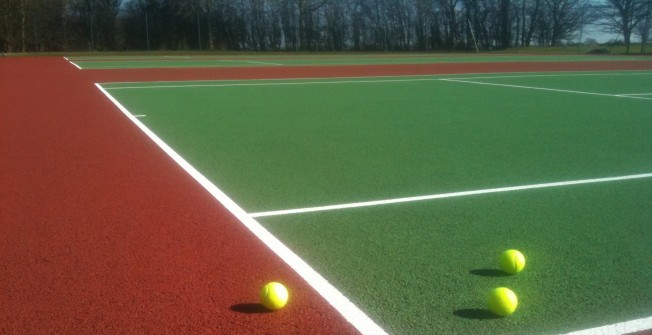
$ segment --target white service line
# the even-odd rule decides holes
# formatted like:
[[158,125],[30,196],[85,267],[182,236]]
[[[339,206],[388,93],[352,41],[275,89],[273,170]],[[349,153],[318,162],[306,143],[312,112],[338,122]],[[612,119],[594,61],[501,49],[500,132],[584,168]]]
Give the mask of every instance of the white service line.
[[560,335],[616,335],[629,334],[646,330],[652,329],[652,316],[650,317],[624,322],[588,329],[562,334]]
[[646,178],[652,178],[652,173],[641,174],[612,177],[589,179],[557,182],[525,185],[467,191],[428,195],[390,199],[331,205],[312,207],[251,213],[248,215],[252,218],[296,214],[346,209],[412,202],[476,195],[537,189],[576,185],[619,181]]
[[[652,75],[652,71],[640,72],[643,70],[622,70],[622,72],[610,73],[590,71],[579,73],[576,71],[558,71],[548,75],[543,75],[531,72],[512,72],[517,75],[506,75],[494,73],[492,76],[486,76],[493,73],[468,73],[464,75],[473,75],[479,77],[465,77],[443,78],[446,79],[458,79],[462,80],[469,79],[490,79],[513,78],[532,78],[548,76],[562,77],[567,76],[617,76],[640,75]],[[437,75],[428,74],[424,75],[409,75],[393,76],[389,75],[381,76],[355,76],[341,77],[343,76],[325,78],[321,77],[291,78],[252,79],[270,82],[278,82],[292,80],[305,80],[314,81],[327,79],[330,80],[358,80],[367,79],[371,83],[370,79],[378,79],[383,78],[394,79],[399,77],[408,78],[412,78],[418,80],[441,80],[443,76],[451,76],[451,74]],[[110,84],[141,84],[144,82],[138,81],[132,82],[114,82]],[[173,83],[169,81],[149,81],[145,83]],[[105,87],[106,90],[119,89],[117,88]],[[415,81],[408,79],[404,81]],[[176,86],[180,88],[185,86]]]
[[443,81],[466,83],[473,84],[494,86],[514,88],[536,90],[557,92],[566,93],[571,93],[589,95],[602,96],[622,98],[641,99],[648,100],[652,100],[652,98],[648,98],[635,96],[622,95],[591,92],[558,89],[538,87],[527,86],[506,84],[492,83],[483,82],[466,80],[458,79],[440,79]]
[[245,226],[298,274],[349,322],[359,331],[363,334],[388,334],[315,270],[249,215],[236,203],[169,146],[134,116],[99,84],[95,84],[98,89],[126,116],[142,131],[191,176],[199,183],[218,201],[226,208]]
[[106,90],[135,89],[147,89],[170,88],[184,88],[207,87],[236,87],[259,86],[280,86],[303,85],[322,85],[345,84],[370,83],[386,83],[405,82],[428,81],[441,81],[441,78],[411,78],[409,79],[391,79],[369,80],[349,80],[327,81],[301,81],[279,82],[266,82],[246,83],[196,84],[170,85],[137,86],[108,87]]

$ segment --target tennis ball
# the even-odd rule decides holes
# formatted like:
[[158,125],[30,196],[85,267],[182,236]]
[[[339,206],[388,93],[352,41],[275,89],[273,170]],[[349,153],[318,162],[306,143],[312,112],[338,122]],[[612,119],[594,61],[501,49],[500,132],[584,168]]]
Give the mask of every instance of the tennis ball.
[[503,271],[509,274],[515,274],[519,272],[524,269],[525,263],[525,258],[523,254],[517,250],[511,249],[503,252],[500,258],[500,266]]
[[517,302],[517,297],[514,292],[507,288],[503,287],[499,287],[494,289],[490,292],[487,304],[488,309],[495,314],[504,317],[512,314],[516,310],[518,301]]
[[283,308],[286,304],[288,300],[289,295],[287,290],[285,286],[280,283],[276,282],[270,282],[263,286],[260,292],[260,296],[261,304],[270,310],[277,310]]

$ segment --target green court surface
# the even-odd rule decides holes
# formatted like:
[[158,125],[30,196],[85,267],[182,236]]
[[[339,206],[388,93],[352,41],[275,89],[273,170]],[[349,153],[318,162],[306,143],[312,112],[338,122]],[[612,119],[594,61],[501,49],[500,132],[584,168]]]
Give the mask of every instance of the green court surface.
[[551,62],[555,61],[576,62],[582,61],[649,60],[646,56],[563,55],[517,55],[451,54],[359,54],[318,54],[312,55],[290,54],[246,55],[176,55],[124,56],[86,56],[68,57],[67,59],[84,69],[174,68],[197,67],[243,67],[260,66],[355,65],[390,64],[414,64],[464,62]]
[[[400,334],[557,334],[652,316],[652,205],[652,72],[627,72],[559,73],[461,76],[381,77],[346,79],[104,84],[105,89],[151,130],[332,283],[388,332]],[[493,318],[485,308],[486,294],[497,285],[511,287],[519,297],[519,309],[509,318]],[[500,251],[511,248],[522,250],[528,261],[525,271],[515,276],[503,276],[496,265]],[[404,199],[390,204],[366,203],[374,206],[320,210],[314,206],[344,205],[377,200]],[[412,199],[408,197],[432,195],[429,199]],[[299,213],[273,212],[296,209]]]

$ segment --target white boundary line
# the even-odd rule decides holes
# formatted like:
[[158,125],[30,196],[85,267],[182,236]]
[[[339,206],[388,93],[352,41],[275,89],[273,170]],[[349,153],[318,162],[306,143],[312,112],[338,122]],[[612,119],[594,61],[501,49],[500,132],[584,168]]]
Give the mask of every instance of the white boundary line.
[[497,193],[547,188],[586,184],[599,183],[618,181],[647,178],[652,178],[652,173],[641,174],[611,177],[558,182],[527,185],[477,190],[429,195],[380,200],[322,206],[282,210],[253,213],[248,214],[253,218],[295,214],[336,210],[375,206],[393,204],[422,201],[458,197]]
[[538,74],[534,73],[522,75],[517,74],[515,75],[493,76],[460,77],[458,78],[446,78],[444,79],[466,80],[473,79],[471,80],[480,79],[492,79],[515,78],[536,78],[543,77],[541,78],[552,77],[574,77],[597,76],[621,76],[644,75],[652,75],[652,71],[638,70],[623,70],[626,71],[631,71],[629,72],[612,71],[616,73],[604,72],[589,72],[585,73],[571,72],[554,72],[551,74]]
[[[383,77],[388,79],[376,79],[381,77],[361,77],[348,79],[344,78],[326,78],[329,79],[341,79],[337,80],[315,81],[314,78],[307,81],[302,81],[301,78],[284,80],[294,80],[289,82],[267,81],[263,82],[198,84],[168,85],[132,86],[112,87],[107,87],[106,90],[143,89],[184,88],[213,87],[240,87],[263,86],[317,85],[373,83],[419,82],[420,81],[444,81],[506,87],[569,93],[633,99],[652,100],[652,98],[645,97],[646,94],[612,94],[567,90],[527,86],[491,83],[473,81],[468,79],[487,79],[520,78],[559,77],[604,76],[641,75],[651,75],[652,72],[633,72],[631,73],[570,73],[548,74],[517,75],[497,76],[486,76],[455,78],[441,78],[441,76],[432,76],[415,78],[411,76],[398,76],[406,79],[396,79],[396,77]],[[368,78],[370,80],[362,80]]]
[[246,61],[244,62],[255,64],[265,65],[280,66],[284,66],[284,64],[278,63],[265,62],[257,61]]
[[82,70],[82,68],[78,65],[72,61],[67,58],[68,57],[63,57],[64,59],[65,60],[74,66],[79,70]]
[[[285,64],[267,62],[257,61],[242,60],[230,59],[217,59],[215,60],[221,62],[240,63],[247,63],[263,65],[282,66]],[[213,61],[211,60],[206,60],[209,61]]]
[[[295,81],[304,80],[351,80],[362,79],[385,78],[395,78],[399,77],[408,78],[439,78],[447,76],[471,75],[478,76],[483,75],[487,77],[463,77],[457,78],[453,77],[450,79],[496,79],[513,77],[520,78],[555,76],[602,76],[600,75],[611,76],[642,75],[652,75],[652,71],[644,70],[633,70],[601,71],[566,71],[544,72],[549,74],[541,74],[542,72],[510,72],[508,76],[501,75],[504,73],[477,73],[455,74],[436,74],[414,75],[393,75],[373,76],[325,77],[289,78],[279,78],[243,79],[240,81],[262,81],[273,82],[293,80]],[[118,84],[142,84],[142,81],[135,81],[133,82],[116,82],[104,83],[109,85]],[[148,81],[147,83],[173,83],[186,82],[188,81]],[[219,81],[239,81],[234,79],[228,80],[205,80],[202,82]],[[195,82],[200,82],[203,80],[192,80]],[[107,90],[116,88],[105,87]]]
[[135,117],[100,85],[96,83],[96,87],[127,117],[182,168],[199,183],[217,200],[226,208],[246,227],[295,271],[316,291],[324,298],[349,322],[359,331],[363,334],[388,334],[324,278],[254,219],[250,216],[237,204],[170,147],[154,133]]
[[351,80],[319,81],[301,81],[279,82],[268,82],[246,83],[201,84],[175,85],[163,85],[141,86],[133,86],[111,87],[106,88],[106,90],[135,89],[146,89],[169,88],[185,88],[208,87],[237,87],[260,86],[281,86],[304,85],[321,85],[344,84],[369,83],[382,83],[405,82],[430,81],[441,81],[441,78],[412,78],[408,79],[391,79],[369,80]]
[[641,331],[652,329],[652,316],[650,317],[644,318],[599,327],[577,331],[572,332],[561,335],[615,335],[628,334]]
[[571,93],[589,95],[601,96],[622,98],[639,99],[648,100],[652,100],[652,98],[650,98],[635,96],[612,94],[590,92],[570,90],[566,90],[558,89],[527,86],[506,84],[492,83],[474,81],[458,79],[440,79],[443,81],[465,83],[483,85],[504,87],[525,89],[547,91],[566,93]]

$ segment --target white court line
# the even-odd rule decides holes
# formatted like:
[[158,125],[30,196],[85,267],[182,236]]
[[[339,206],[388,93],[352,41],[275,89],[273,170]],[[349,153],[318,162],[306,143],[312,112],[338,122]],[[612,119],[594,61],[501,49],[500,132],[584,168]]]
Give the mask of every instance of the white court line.
[[567,333],[561,335],[615,335],[628,334],[641,331],[652,329],[652,317],[645,318],[624,322],[588,329]]
[[64,59],[77,68],[77,69],[82,70],[82,68],[78,65],[72,61],[67,58],[68,57],[63,57]]
[[203,84],[170,85],[137,86],[108,87],[106,90],[135,89],[170,88],[184,88],[207,87],[236,87],[259,86],[279,86],[302,85],[322,85],[345,84],[368,83],[382,83],[405,82],[428,81],[441,81],[441,78],[412,78],[408,79],[392,79],[370,80],[348,80],[326,81],[302,81],[280,82],[268,82],[246,83]]
[[331,205],[312,207],[270,211],[254,213],[248,215],[253,218],[295,214],[326,211],[385,205],[412,202],[431,200],[476,195],[517,191],[557,187],[586,184],[610,182],[635,179],[652,178],[652,173],[641,174],[612,177],[590,179],[556,182],[526,185],[487,189],[448,193],[419,196],[380,200]]
[[[481,75],[494,74],[494,76],[480,77],[453,77],[448,79],[489,79],[512,78],[534,78],[544,76],[557,76],[561,77],[566,76],[598,76],[602,75],[611,76],[642,75],[652,75],[652,71],[636,70],[620,70],[615,73],[606,73],[602,71],[588,71],[579,73],[576,71],[567,71],[545,72],[555,74],[545,75],[537,74],[537,72],[511,72],[514,74],[522,74],[520,75],[502,75],[499,73],[467,73],[463,75]],[[313,81],[322,80],[356,80],[367,79],[390,78],[407,78],[420,79],[425,78],[429,80],[441,80],[443,77],[452,76],[452,74],[441,74],[439,75],[428,74],[424,75],[404,75],[366,76],[346,76],[328,77],[284,78],[252,79],[246,81],[265,81],[269,83],[292,80],[308,80]],[[136,81],[130,82],[113,82],[108,84],[142,84],[142,81]],[[145,83],[179,83],[179,81],[149,81]],[[104,87],[108,90],[118,88]],[[220,80],[211,80],[215,82]],[[194,80],[196,83],[198,80]]]
[[517,85],[505,84],[491,83],[474,81],[458,79],[441,79],[442,81],[446,81],[464,83],[504,87],[525,89],[547,91],[566,93],[582,94],[587,95],[604,96],[611,97],[624,98],[637,99],[652,100],[652,98],[647,98],[643,97],[622,95],[600,93],[570,90],[566,90],[549,88],[538,87]]
[[242,60],[232,59],[215,59],[209,61],[213,61],[225,62],[236,63],[247,63],[265,65],[281,66],[285,64],[257,61]]
[[638,93],[634,94],[618,94],[618,96],[648,96],[652,95],[652,93]]
[[268,62],[254,61],[242,61],[245,62],[255,64],[265,65],[282,66],[285,64],[275,63]]
[[134,116],[99,84],[95,84],[98,89],[126,116],[182,168],[200,184],[218,201],[226,208],[246,227],[285,262],[349,322],[359,331],[363,334],[388,334],[315,270],[249,215],[229,197],[169,146]]
[[105,88],[108,90],[131,89],[171,88],[184,88],[207,87],[236,87],[259,86],[279,86],[302,85],[320,85],[343,84],[368,83],[406,82],[421,81],[435,81],[442,80],[439,78],[416,78],[412,79],[392,79],[370,80],[352,80],[330,81],[315,81],[281,82],[248,83],[236,83],[214,84],[199,84],[177,85],[166,85],[144,86],[133,86],[113,87]]
[[622,76],[645,75],[652,75],[652,72],[635,70],[630,70],[630,72],[618,72],[614,73],[596,72],[579,73],[575,72],[563,72],[547,74],[534,74],[516,75],[482,76],[467,77],[451,78],[445,78],[451,80],[471,80],[482,79],[525,78],[535,78],[558,77],[574,77],[597,76]]
[[[642,75],[652,75],[652,72],[590,73],[562,72],[555,74],[531,74],[496,76],[459,77],[451,78],[442,78],[442,75],[398,76],[362,77],[311,78],[292,78],[270,79],[261,79],[265,82],[229,83],[182,84],[135,86],[106,87],[105,90],[139,89],[180,88],[215,87],[237,87],[260,86],[279,86],[302,85],[323,85],[346,84],[360,84],[413,82],[428,81],[455,81],[464,82],[470,79],[491,79],[514,78],[564,77],[589,76],[619,76]],[[556,90],[561,92],[579,93],[610,96],[618,96],[614,95],[587,92]],[[292,80],[285,82],[278,82],[283,80]],[[481,83],[468,81],[470,83]],[[554,90],[556,89],[543,89],[546,90]]]

